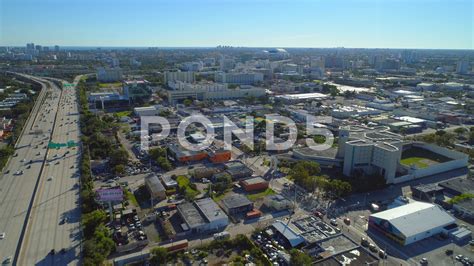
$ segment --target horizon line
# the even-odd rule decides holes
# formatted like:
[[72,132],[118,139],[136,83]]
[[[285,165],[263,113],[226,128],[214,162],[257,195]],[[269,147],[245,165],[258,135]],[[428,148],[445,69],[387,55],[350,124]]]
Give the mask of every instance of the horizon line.
[[[291,49],[369,49],[380,50],[384,49],[389,50],[446,50],[473,51],[474,47],[472,48],[421,48],[399,47],[347,47],[343,46],[325,47],[311,47],[303,46],[299,47],[283,46],[236,46],[228,45],[206,46],[122,46],[94,45],[61,45],[57,44],[51,45],[44,45],[35,43],[35,45],[40,45],[43,47],[54,47],[57,45],[64,48],[113,48],[117,49],[132,48],[138,48],[145,49],[149,48],[172,49],[206,49],[229,48],[254,49],[276,48]],[[24,48],[28,42],[23,45],[0,45],[0,47],[5,48]]]

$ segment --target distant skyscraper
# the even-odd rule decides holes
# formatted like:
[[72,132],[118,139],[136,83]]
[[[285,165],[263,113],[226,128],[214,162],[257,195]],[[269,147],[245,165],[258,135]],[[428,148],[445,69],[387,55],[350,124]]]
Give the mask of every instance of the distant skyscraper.
[[31,56],[36,55],[35,44],[33,43],[27,43],[26,46],[26,54],[31,55]]
[[34,43],[27,43],[26,45],[26,49],[29,50],[34,50],[35,48],[35,47]]
[[464,60],[457,62],[457,64],[456,73],[461,74],[467,74],[469,71],[469,62]]
[[59,52],[60,51],[60,47],[57,45],[56,44],[54,48],[55,52]]

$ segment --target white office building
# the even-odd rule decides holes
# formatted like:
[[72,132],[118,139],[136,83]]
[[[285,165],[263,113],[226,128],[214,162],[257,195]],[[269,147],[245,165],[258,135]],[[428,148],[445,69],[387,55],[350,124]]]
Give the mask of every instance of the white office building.
[[165,71],[164,74],[164,82],[169,85],[169,82],[175,82],[179,81],[189,83],[194,83],[195,81],[195,72],[191,71],[182,72],[180,71],[175,71],[171,72],[169,71]]
[[97,70],[96,77],[97,75],[97,80],[101,82],[112,82],[121,81],[123,73],[122,74],[122,69],[117,67],[118,68],[109,68],[99,67]]
[[258,82],[262,82],[264,78],[264,74],[260,73],[234,73],[216,72],[215,77],[215,81],[221,83],[237,84],[248,85],[254,84]]

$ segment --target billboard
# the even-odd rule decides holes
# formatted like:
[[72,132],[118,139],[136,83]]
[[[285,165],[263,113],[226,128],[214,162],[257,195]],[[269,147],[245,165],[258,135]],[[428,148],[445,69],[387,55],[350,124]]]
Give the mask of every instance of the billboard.
[[119,188],[113,188],[101,189],[97,190],[97,200],[100,201],[122,201],[123,199],[123,192],[122,188],[118,187]]

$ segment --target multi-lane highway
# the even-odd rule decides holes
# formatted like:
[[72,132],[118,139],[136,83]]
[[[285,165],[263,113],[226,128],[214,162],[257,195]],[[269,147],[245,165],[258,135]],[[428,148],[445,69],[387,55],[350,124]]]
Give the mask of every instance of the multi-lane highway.
[[52,82],[42,79],[31,77],[43,85],[43,89],[20,137],[16,147],[15,154],[6,167],[0,179],[0,234],[5,233],[5,238],[0,240],[0,259],[4,262],[11,258],[13,264],[22,265],[74,265],[79,264],[80,244],[79,176],[78,172],[79,158],[79,147],[74,148],[62,147],[58,149],[48,148],[48,142],[63,143],[70,141],[77,143],[79,139],[79,117],[75,91],[75,87],[67,87],[63,91]]

